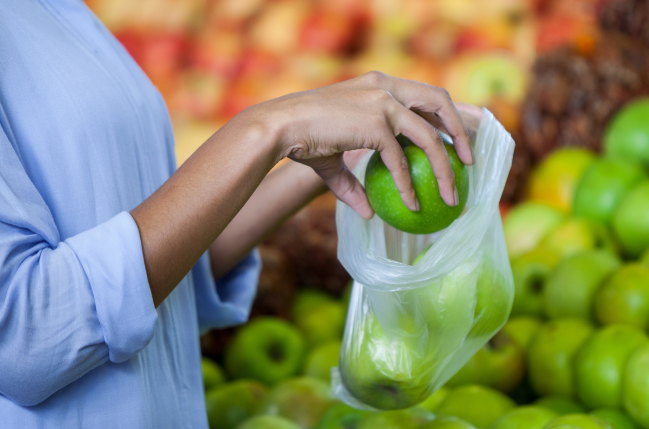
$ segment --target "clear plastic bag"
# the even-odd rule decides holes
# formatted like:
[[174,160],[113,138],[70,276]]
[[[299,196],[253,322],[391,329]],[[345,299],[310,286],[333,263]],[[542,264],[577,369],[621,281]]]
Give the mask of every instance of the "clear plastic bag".
[[[512,138],[488,110],[484,110],[474,147],[476,163],[470,168],[470,190],[466,212],[446,229],[430,235],[414,235],[395,230],[376,216],[370,221],[364,220],[345,204],[338,202],[336,216],[339,240],[338,257],[354,281],[338,368],[332,368],[332,388],[336,396],[353,407],[370,410],[407,408],[423,401],[447,381],[502,327],[509,315],[513,299],[513,280],[502,228],[498,205],[511,164],[514,147]],[[363,181],[368,157],[362,160],[353,172]],[[424,257],[414,265],[409,265],[431,243]]]

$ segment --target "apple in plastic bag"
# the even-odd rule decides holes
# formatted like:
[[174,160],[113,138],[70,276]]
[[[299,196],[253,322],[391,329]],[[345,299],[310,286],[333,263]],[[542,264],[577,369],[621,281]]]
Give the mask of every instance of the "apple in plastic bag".
[[[473,325],[477,271],[475,264],[471,267],[462,266],[441,280],[422,288],[386,293],[375,291],[356,285],[352,295],[352,312],[349,317],[354,327],[343,342],[344,346],[341,352],[340,369],[343,382],[348,391],[359,400],[372,407],[385,410],[407,408],[422,402],[430,396],[435,386],[433,382],[449,358],[460,346]],[[362,301],[353,305],[355,299]]]
[[466,205],[469,192],[469,167],[463,164],[452,145],[445,143],[446,148],[454,175],[459,197],[459,204],[455,206],[449,206],[441,199],[437,180],[425,152],[404,136],[400,135],[396,138],[402,145],[404,153],[409,165],[412,181],[420,206],[420,210],[416,212],[412,211],[405,206],[390,172],[383,162],[378,152],[372,155],[368,163],[365,176],[365,188],[370,204],[380,218],[390,225],[399,230],[413,234],[427,234],[436,232],[447,227],[460,216]]

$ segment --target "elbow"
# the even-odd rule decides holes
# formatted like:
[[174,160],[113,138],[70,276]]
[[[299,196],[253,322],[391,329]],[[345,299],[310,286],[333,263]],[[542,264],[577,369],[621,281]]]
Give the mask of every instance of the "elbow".
[[58,387],[52,386],[46,383],[32,382],[27,382],[17,383],[15,382],[10,385],[5,384],[1,389],[3,395],[16,404],[25,407],[29,407],[37,405],[41,403],[58,390]]

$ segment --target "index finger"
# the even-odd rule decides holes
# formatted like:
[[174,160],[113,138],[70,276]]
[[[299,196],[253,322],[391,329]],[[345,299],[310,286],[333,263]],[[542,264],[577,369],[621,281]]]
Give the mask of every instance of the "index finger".
[[474,159],[470,144],[469,134],[458,111],[453,103],[449,94],[445,89],[423,83],[389,76],[380,81],[394,97],[398,101],[407,108],[416,112],[433,124],[433,120],[438,118],[452,139],[458,156],[465,164],[470,165],[474,163]]

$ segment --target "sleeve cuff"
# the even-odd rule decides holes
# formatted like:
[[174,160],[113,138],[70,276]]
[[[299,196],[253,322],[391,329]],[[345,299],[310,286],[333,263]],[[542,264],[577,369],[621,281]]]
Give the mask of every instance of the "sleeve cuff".
[[193,278],[196,295],[197,310],[201,334],[210,329],[228,327],[245,323],[248,319],[253,302],[256,295],[258,281],[261,268],[261,260],[258,250],[254,249],[251,253],[234,268],[223,277],[215,281],[212,275],[208,251],[203,255],[192,271]]
[[66,242],[76,254],[86,274],[94,297],[97,315],[103,332],[104,340],[108,347],[110,360],[117,363],[126,361],[146,346],[152,338],[157,317],[147,277],[138,227],[129,212],[122,212],[103,224],[70,238]]

